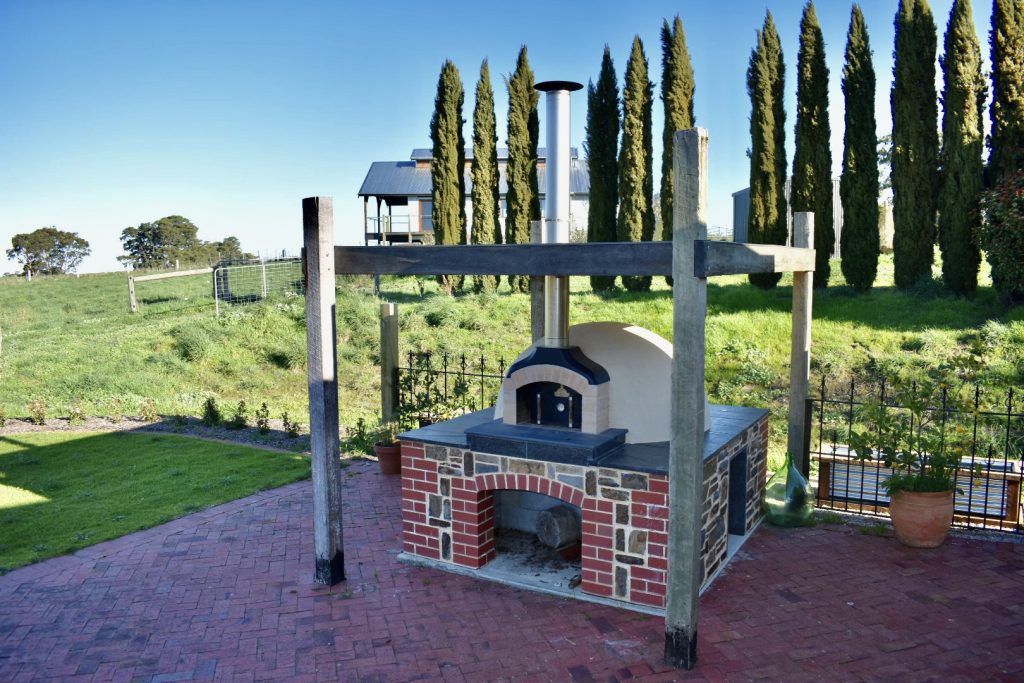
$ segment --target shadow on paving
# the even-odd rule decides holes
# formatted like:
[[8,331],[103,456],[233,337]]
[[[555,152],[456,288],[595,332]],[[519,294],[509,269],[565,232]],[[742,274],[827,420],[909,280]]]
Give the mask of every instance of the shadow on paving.
[[300,482],[224,505],[67,556],[17,570],[0,579],[0,681],[80,676],[82,680],[246,679],[376,681],[443,680],[749,680],[1021,680],[1024,674],[1024,545],[954,539],[942,549],[918,552],[847,527],[758,531],[701,601],[698,669],[691,672],[668,670],[661,662],[664,624],[661,619],[611,607],[568,601],[400,563],[400,480],[379,475],[375,463],[357,463],[345,470],[344,513],[347,581],[328,589],[312,585],[311,483]]

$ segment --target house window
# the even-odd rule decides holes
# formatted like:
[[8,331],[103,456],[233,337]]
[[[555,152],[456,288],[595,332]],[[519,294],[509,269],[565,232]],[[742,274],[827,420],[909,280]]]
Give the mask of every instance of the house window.
[[432,201],[428,200],[423,200],[420,204],[420,215],[421,221],[420,230],[423,232],[433,232],[432,217]]

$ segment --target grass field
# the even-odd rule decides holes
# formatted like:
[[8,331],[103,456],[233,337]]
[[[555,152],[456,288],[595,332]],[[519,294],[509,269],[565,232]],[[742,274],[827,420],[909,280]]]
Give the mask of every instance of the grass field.
[[[231,307],[219,319],[214,317],[209,275],[139,283],[140,314],[128,313],[125,275],[39,278],[30,283],[14,278],[0,278],[0,328],[4,334],[0,365],[0,405],[10,416],[26,416],[31,399],[45,400],[51,417],[64,415],[78,400],[87,414],[137,413],[140,402],[152,398],[161,414],[199,415],[204,398],[214,395],[226,410],[243,397],[252,410],[265,400],[276,418],[284,410],[306,423],[304,299],[291,295],[255,305]],[[983,351],[989,363],[988,381],[1001,385],[1024,385],[1024,307],[1008,308],[1000,304],[987,283],[970,299],[947,296],[935,282],[908,294],[892,288],[892,257],[883,257],[877,286],[869,295],[857,295],[843,283],[836,261],[830,288],[815,291],[811,372],[843,378],[863,368],[896,369],[908,364],[929,365],[970,344]],[[787,395],[791,290],[788,277],[773,291],[756,290],[739,277],[713,279],[709,284],[707,379],[711,401],[771,407],[781,417]],[[384,279],[380,298],[399,303],[402,353],[412,350],[446,351],[511,360],[529,343],[529,302],[527,296],[507,294],[445,296],[429,278]],[[368,278],[339,278],[337,313],[342,424],[352,424],[359,416],[373,420],[379,407],[378,304]],[[671,339],[671,291],[659,277],[651,293],[594,295],[586,278],[572,278],[571,322],[614,320],[641,325]],[[784,419],[771,422],[774,449],[784,442]]]
[[310,476],[308,459],[302,455],[281,453],[178,436],[123,432],[103,433],[63,433],[0,435],[0,573],[145,528],[215,505]]

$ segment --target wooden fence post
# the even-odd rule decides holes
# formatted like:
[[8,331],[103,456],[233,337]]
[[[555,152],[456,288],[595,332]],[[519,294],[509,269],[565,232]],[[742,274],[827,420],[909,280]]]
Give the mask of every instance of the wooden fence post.
[[387,422],[395,419],[398,411],[398,391],[397,380],[399,356],[399,324],[397,304],[391,303],[381,303],[380,308],[380,343],[381,365],[381,422]]
[[[533,343],[537,343],[544,335],[544,276],[530,276],[531,311],[531,334]],[[531,243],[540,245],[543,241],[543,221],[531,221],[530,227],[531,233]]]
[[[804,448],[809,427],[806,423],[805,402],[808,396],[811,337],[813,271],[794,271],[793,275],[791,361],[788,421],[787,448],[797,469],[806,476],[809,471],[809,464]],[[814,214],[810,212],[796,212],[794,216],[793,233],[793,247],[809,249],[814,247]]]
[[333,202],[331,197],[310,197],[302,201],[305,264],[309,398],[314,521],[315,583],[331,585],[344,580],[344,564],[341,498],[341,483],[335,309],[336,305],[333,224]]
[[128,276],[128,291],[130,308],[130,312],[136,313],[138,309],[135,290],[135,280],[133,276]]
[[704,128],[676,131],[674,139],[674,223],[672,269],[674,281],[673,354],[671,384],[671,416],[669,475],[669,535],[665,647],[665,662],[672,667],[692,669],[696,662],[698,600],[701,581],[701,523],[703,503],[704,397],[705,330],[707,286],[706,279],[694,276],[694,241],[707,238],[707,159],[708,133]]

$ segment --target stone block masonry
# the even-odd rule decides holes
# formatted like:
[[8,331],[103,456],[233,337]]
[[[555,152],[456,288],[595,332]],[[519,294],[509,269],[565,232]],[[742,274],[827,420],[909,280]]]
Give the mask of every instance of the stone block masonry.
[[[668,553],[669,486],[666,474],[540,461],[478,452],[459,447],[406,441],[402,442],[403,546],[406,553],[476,570],[495,558],[496,492],[501,490],[524,491],[548,496],[580,509],[582,524],[581,589],[586,593],[659,609],[665,606]],[[732,459],[746,455],[745,481],[744,510],[740,518],[744,533],[749,533],[760,520],[766,475],[767,423],[766,415],[705,459],[703,516],[701,520],[703,576],[705,586],[727,559],[729,524],[730,474]]]

